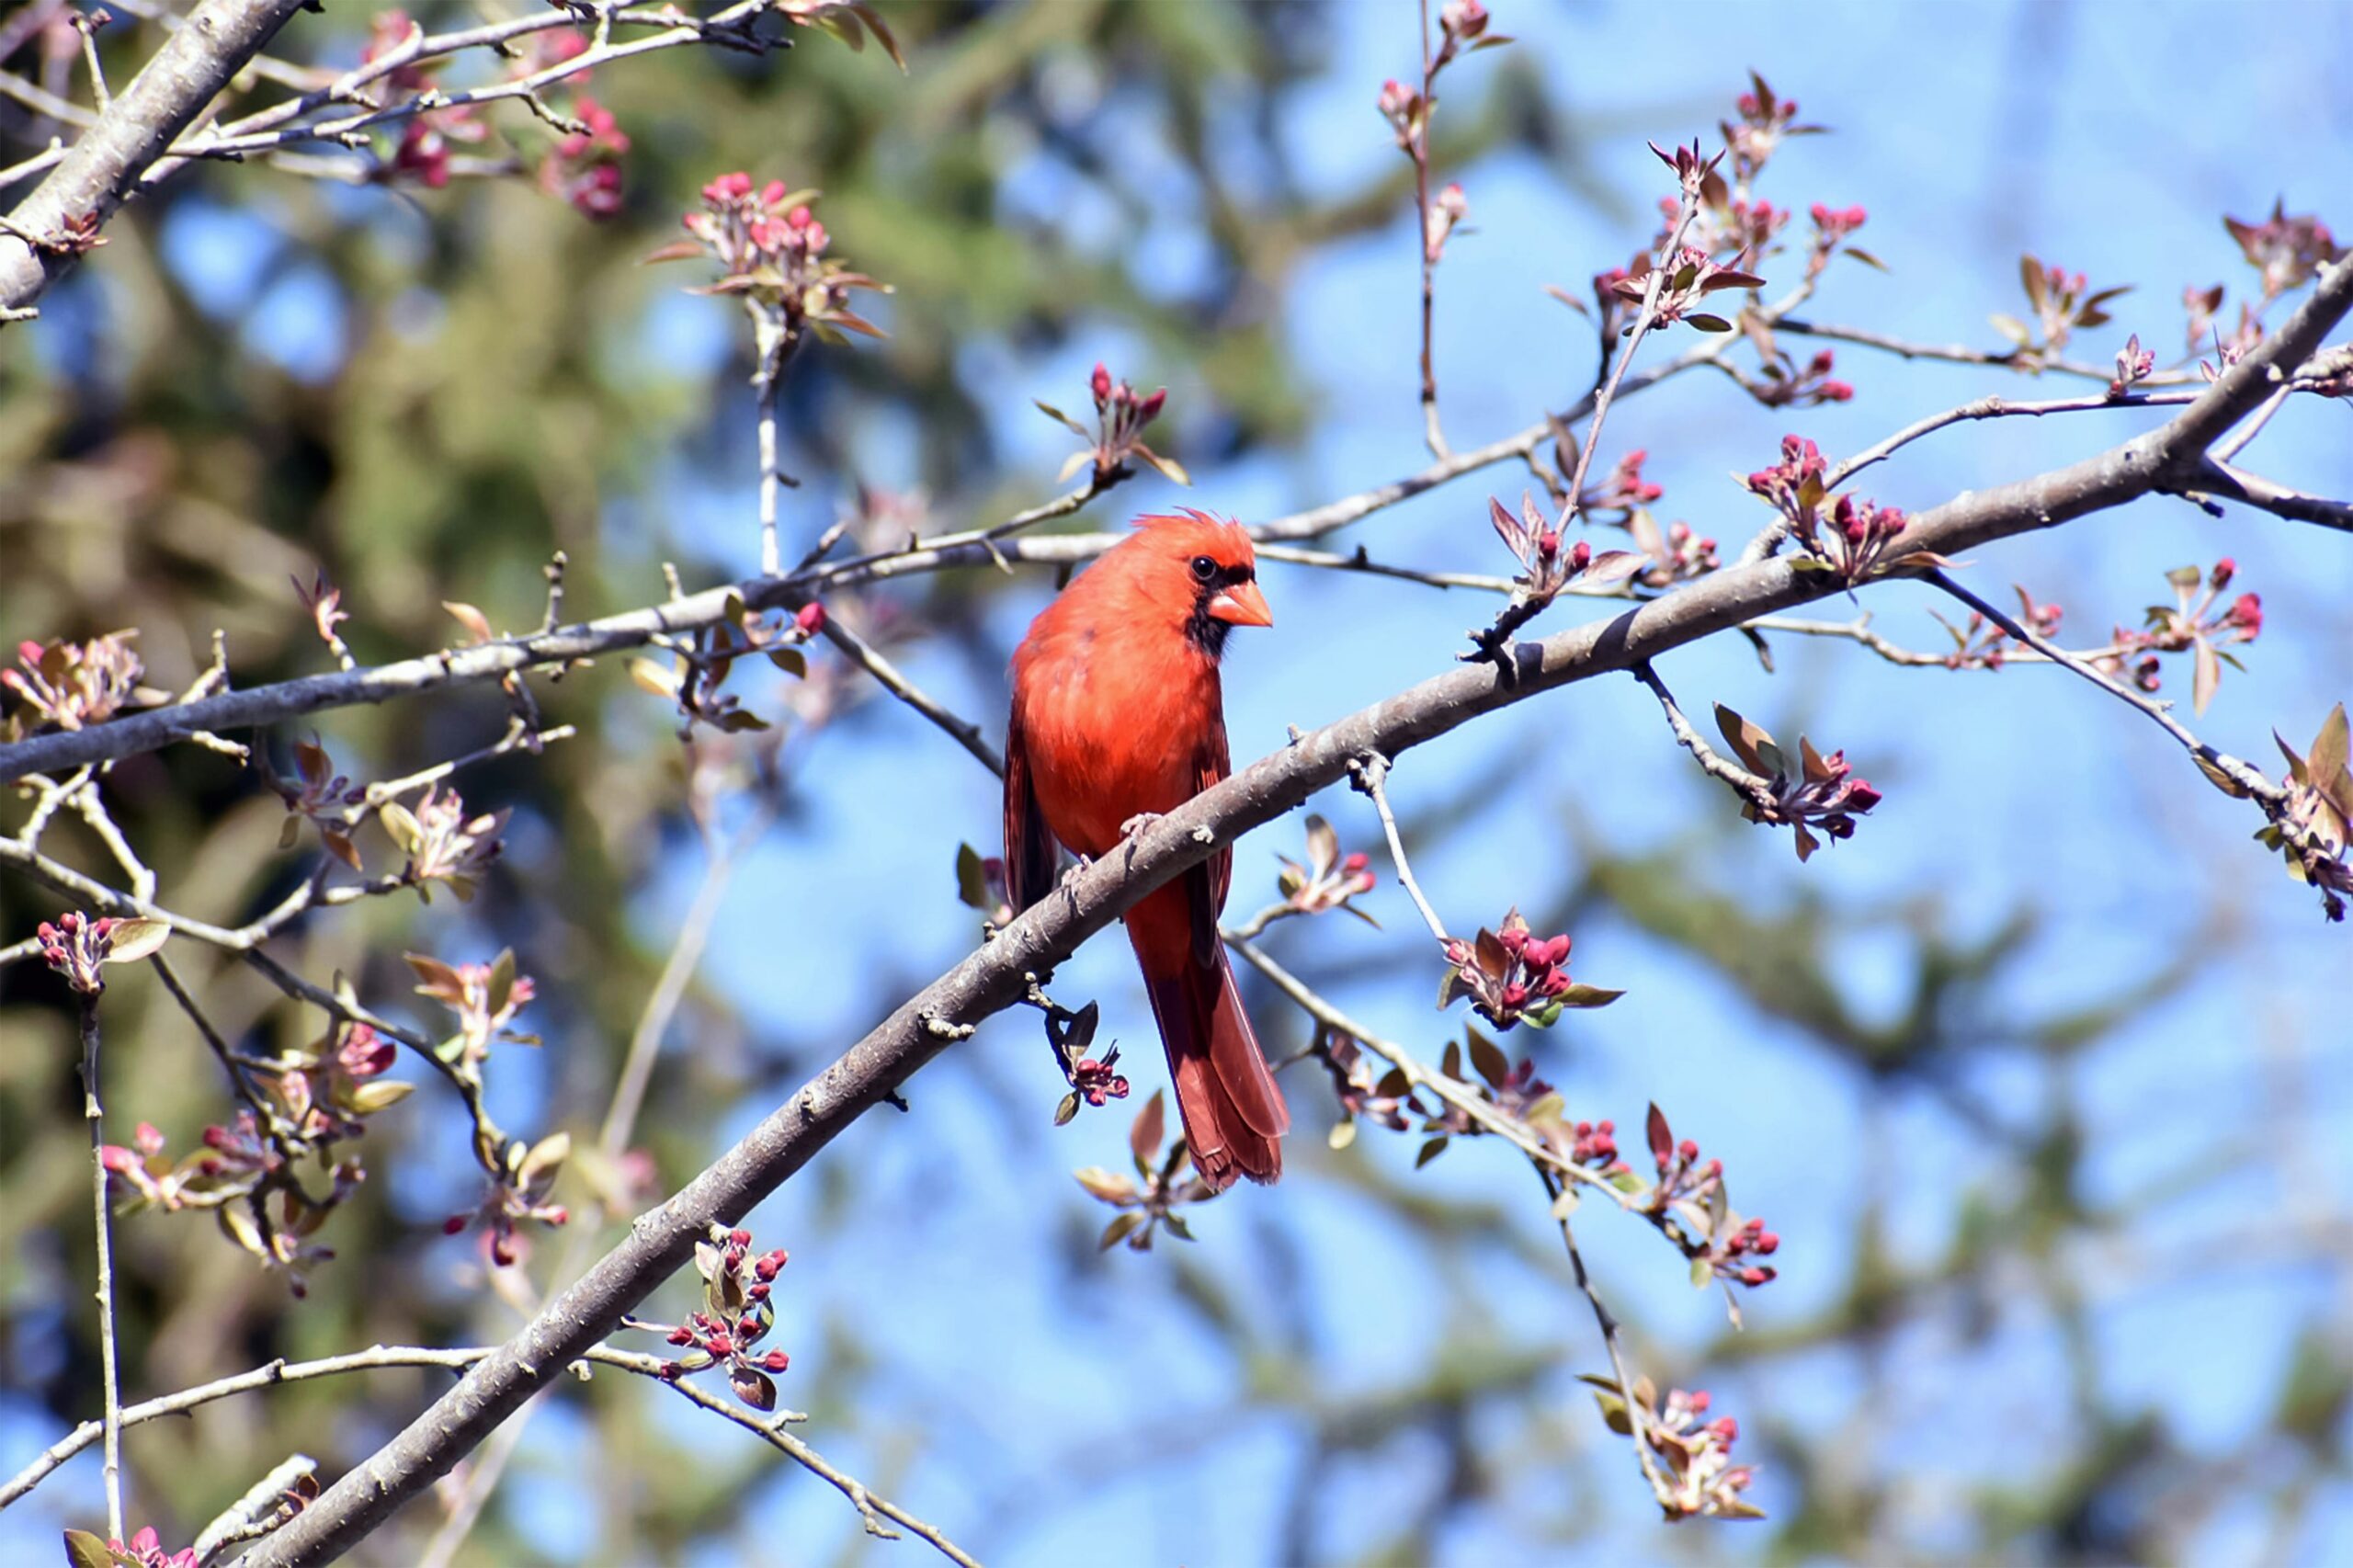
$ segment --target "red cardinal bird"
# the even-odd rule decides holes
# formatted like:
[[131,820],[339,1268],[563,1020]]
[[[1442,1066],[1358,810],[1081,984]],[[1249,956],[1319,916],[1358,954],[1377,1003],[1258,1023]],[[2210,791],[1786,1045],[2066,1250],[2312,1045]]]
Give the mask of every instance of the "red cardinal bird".
[[[1133,818],[1166,813],[1228,775],[1230,763],[1218,660],[1233,626],[1271,626],[1273,618],[1255,580],[1255,550],[1240,525],[1193,513],[1140,518],[1139,531],[1104,554],[1038,617],[1013,658],[1005,796],[1006,858],[1011,903],[1017,913],[1044,897],[1056,885],[1055,839],[1083,857],[1101,857],[1116,847]],[[1231,852],[1223,850],[1141,900],[1124,917],[1166,1051],[1188,1142],[1201,1177],[1221,1191],[1243,1175],[1261,1183],[1277,1180],[1289,1114],[1240,1003],[1216,926],[1230,883]]]

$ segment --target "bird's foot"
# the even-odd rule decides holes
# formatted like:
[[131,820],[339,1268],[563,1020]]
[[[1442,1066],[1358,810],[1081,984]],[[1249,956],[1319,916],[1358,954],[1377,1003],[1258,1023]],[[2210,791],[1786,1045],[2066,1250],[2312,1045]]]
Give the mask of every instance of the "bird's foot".
[[1064,869],[1060,879],[1060,886],[1065,890],[1071,888],[1081,876],[1094,865],[1093,858],[1083,855],[1074,855],[1074,863]]
[[1154,824],[1161,819],[1161,812],[1140,812],[1122,823],[1120,829],[1122,838],[1131,840],[1138,836]]

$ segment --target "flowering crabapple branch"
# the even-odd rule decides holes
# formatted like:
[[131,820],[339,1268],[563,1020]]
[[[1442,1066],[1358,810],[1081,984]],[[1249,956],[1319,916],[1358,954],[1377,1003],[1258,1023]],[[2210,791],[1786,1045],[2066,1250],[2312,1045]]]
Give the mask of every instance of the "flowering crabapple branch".
[[[1752,1259],[1777,1251],[1779,1240],[1756,1221],[1741,1220],[1724,1205],[1721,1162],[1699,1163],[1696,1143],[1675,1144],[1656,1107],[1650,1111],[1650,1136],[1661,1179],[1645,1185],[1619,1156],[1612,1122],[1567,1121],[1559,1095],[1533,1075],[1529,1062],[1511,1068],[1500,1050],[1473,1028],[1468,1037],[1478,1084],[1461,1075],[1461,1047],[1449,1042],[1442,1064],[1434,1070],[1404,1048],[1366,1029],[1248,940],[1228,932],[1230,945],[1328,1032],[1316,1048],[1335,1079],[1346,1115],[1331,1139],[1339,1147],[1363,1118],[1404,1131],[1413,1114],[1438,1134],[1424,1145],[1424,1164],[1455,1137],[1490,1133],[1514,1144],[1543,1181],[1580,1289],[1594,1312],[1628,1418],[1620,1429],[1635,1437],[1638,1463],[1669,1518],[1699,1512],[1746,1517],[1738,1494],[1749,1478],[1717,1476],[1697,1494],[1688,1489],[1688,1466],[1671,1483],[1660,1468],[1660,1459],[1677,1459],[1672,1442],[1661,1447],[1652,1427],[1649,1381],[1631,1373],[1620,1342],[1620,1324],[1590,1278],[1569,1223],[1580,1190],[1600,1191],[1628,1211],[1648,1220],[1691,1260],[1695,1285],[1721,1279],[1728,1286],[1768,1283],[1774,1271]],[[1391,1072],[1378,1082],[1357,1061],[1360,1050],[1388,1062]],[[1444,1107],[1434,1116],[1417,1102],[1425,1090]]]
[[[796,1172],[865,1110],[895,1096],[914,1074],[987,1016],[1020,1001],[1029,983],[1147,892],[1341,777],[1368,751],[1390,757],[1479,717],[1573,682],[1624,668],[1703,637],[1846,590],[1824,574],[1779,559],[1727,567],[1608,618],[1507,650],[1512,679],[1495,667],[1464,664],[1347,718],[1311,732],[1142,829],[1123,853],[1082,870],[856,1043],[669,1200],[639,1219],[628,1238],[551,1302],[512,1340],[251,1556],[253,1568],[314,1562],[347,1547],[468,1451],[581,1349],[598,1341],[684,1260],[710,1223],[732,1221]],[[2163,426],[2086,460],[2026,480],[1972,490],[1908,517],[1889,556],[1955,551],[2073,520],[2181,482],[2209,445],[2270,395],[2273,376],[2293,372],[2353,305],[2353,266],[2332,266],[2287,323]]]

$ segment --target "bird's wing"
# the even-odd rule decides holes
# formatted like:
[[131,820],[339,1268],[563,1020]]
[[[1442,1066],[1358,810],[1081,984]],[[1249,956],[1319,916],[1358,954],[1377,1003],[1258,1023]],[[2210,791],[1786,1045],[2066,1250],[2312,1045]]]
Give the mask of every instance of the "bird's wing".
[[[1217,963],[1222,956],[1217,925],[1230,890],[1232,850],[1223,848],[1184,876],[1191,916],[1192,952],[1195,962],[1206,968]],[[1216,715],[1205,737],[1196,763],[1195,794],[1223,781],[1230,770],[1229,746],[1222,715]]]
[[1017,703],[1009,720],[1006,742],[1004,802],[1005,860],[1009,900],[1017,915],[1048,893],[1053,884],[1056,861],[1056,841],[1048,826],[1032,786],[1022,724]]

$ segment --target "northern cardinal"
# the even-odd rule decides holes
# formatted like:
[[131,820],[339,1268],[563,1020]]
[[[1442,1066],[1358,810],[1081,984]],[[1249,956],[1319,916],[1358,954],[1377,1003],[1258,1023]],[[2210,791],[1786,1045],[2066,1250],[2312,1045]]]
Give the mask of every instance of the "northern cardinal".
[[[1255,578],[1255,550],[1240,525],[1190,511],[1185,517],[1142,517],[1135,533],[1105,553],[1038,617],[1013,657],[1005,795],[1006,862],[1010,901],[1017,914],[1041,899],[1056,885],[1055,839],[1082,857],[1102,857],[1119,845],[1135,819],[1166,813],[1227,776],[1230,763],[1218,665],[1232,627],[1272,625],[1272,617]],[[1230,882],[1231,851],[1223,850],[1140,900],[1124,917],[1167,1055],[1187,1142],[1200,1176],[1216,1191],[1242,1176],[1265,1184],[1279,1178],[1288,1111],[1240,1003],[1217,926]]]

